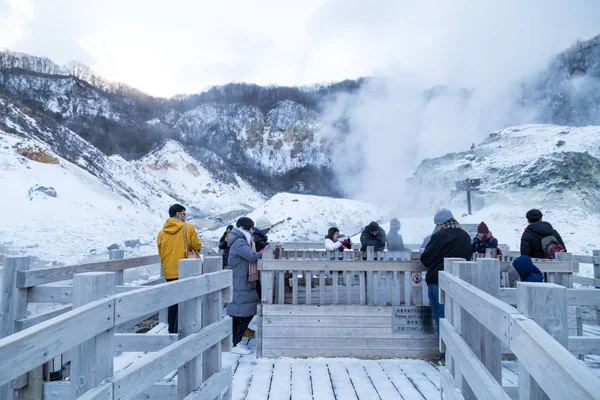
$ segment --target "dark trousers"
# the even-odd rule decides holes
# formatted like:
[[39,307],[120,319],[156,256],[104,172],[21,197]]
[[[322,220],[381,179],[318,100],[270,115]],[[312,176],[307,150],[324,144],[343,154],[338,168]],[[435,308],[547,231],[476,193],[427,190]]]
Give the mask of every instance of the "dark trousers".
[[235,346],[242,341],[245,332],[247,328],[253,317],[252,315],[248,317],[232,317],[233,324],[232,331],[232,338],[233,346]]
[[[178,304],[174,304],[174,305],[168,307],[168,332],[172,334],[174,333],[178,333]],[[169,282],[177,280],[177,278],[173,278],[175,279],[166,279],[167,282]]]

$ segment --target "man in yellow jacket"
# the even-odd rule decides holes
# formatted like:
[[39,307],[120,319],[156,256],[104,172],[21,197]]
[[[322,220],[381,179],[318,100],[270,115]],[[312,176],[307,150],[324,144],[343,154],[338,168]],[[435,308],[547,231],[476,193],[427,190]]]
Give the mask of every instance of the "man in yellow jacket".
[[[165,223],[157,238],[158,252],[161,260],[161,264],[164,275],[167,282],[173,281],[178,279],[178,261],[186,258],[186,253],[184,235],[184,224],[187,243],[188,248],[199,252],[202,245],[192,224],[185,222],[186,214],[186,208],[179,204],[174,204],[169,209],[169,218]],[[177,323],[178,307],[176,303],[168,308],[168,315],[169,333],[177,333]]]

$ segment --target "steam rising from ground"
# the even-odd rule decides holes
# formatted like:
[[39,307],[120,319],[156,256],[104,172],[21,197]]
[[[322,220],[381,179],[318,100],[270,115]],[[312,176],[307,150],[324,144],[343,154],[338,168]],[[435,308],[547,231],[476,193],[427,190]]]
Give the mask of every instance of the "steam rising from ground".
[[[492,131],[512,125],[536,121],[536,108],[527,109],[518,105],[520,81],[536,74],[546,66],[553,55],[563,50],[579,38],[587,39],[599,33],[596,17],[600,16],[600,5],[589,1],[574,3],[555,1],[470,2],[466,1],[431,3],[424,2],[414,3],[398,2],[398,6],[364,5],[354,1],[341,12],[344,17],[324,30],[330,35],[347,28],[348,39],[374,43],[373,58],[381,65],[378,75],[367,83],[356,95],[340,97],[326,107],[327,122],[343,121],[350,133],[337,141],[333,161],[339,184],[346,196],[387,206],[400,215],[414,214],[420,208],[411,202],[403,182],[423,159],[469,149],[473,143],[478,143]],[[379,35],[380,41],[374,40],[373,33]]]

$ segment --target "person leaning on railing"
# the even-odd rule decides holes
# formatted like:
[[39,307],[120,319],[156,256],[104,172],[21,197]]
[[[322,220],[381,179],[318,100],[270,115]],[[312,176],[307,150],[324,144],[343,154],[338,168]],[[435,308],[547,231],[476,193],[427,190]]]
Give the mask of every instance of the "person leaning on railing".
[[[178,268],[179,260],[186,259],[186,248],[199,252],[202,246],[194,227],[191,223],[185,222],[186,216],[186,208],[179,204],[174,204],[169,209],[169,218],[165,223],[157,238],[158,251],[161,261],[161,265],[166,281],[169,282],[178,279]],[[178,304],[168,307],[168,317],[169,333],[177,333],[178,317]]]

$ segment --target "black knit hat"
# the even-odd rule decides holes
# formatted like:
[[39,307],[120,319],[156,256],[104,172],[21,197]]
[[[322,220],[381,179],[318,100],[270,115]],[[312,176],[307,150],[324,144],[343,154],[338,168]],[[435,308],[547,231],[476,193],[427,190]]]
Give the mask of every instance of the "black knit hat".
[[368,231],[370,232],[379,231],[379,226],[377,222],[373,221],[368,225]]
[[249,230],[254,227],[254,223],[253,220],[247,217],[242,217],[237,220],[236,227],[241,228],[248,231]]

